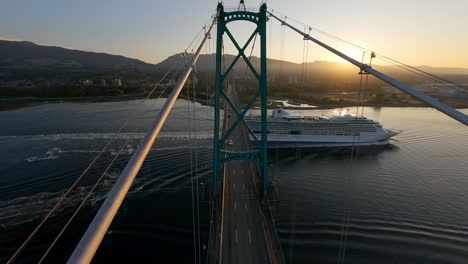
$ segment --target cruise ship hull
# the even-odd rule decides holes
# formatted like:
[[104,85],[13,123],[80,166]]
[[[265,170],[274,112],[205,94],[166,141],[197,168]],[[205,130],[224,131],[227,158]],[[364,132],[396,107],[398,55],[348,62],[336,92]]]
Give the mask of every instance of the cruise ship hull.
[[[326,147],[342,147],[365,146],[381,146],[389,144],[390,138],[388,134],[380,135],[375,135],[349,136],[325,136],[303,135],[270,135],[267,136],[268,144],[268,148],[303,148]],[[254,137],[249,136],[250,140],[254,143]],[[262,135],[256,134],[256,138],[261,138]]]

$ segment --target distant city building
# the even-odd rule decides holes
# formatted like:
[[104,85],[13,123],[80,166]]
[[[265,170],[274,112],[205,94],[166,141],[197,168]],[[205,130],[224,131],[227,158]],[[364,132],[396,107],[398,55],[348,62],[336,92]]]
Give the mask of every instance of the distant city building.
[[113,79],[112,82],[112,86],[115,87],[121,87],[122,85],[122,81],[119,79]]
[[83,83],[84,86],[92,86],[93,85],[93,81],[91,80],[84,80]]
[[298,78],[294,76],[289,76],[288,80],[288,84],[298,84]]
[[133,87],[150,87],[154,84],[153,83],[145,79],[136,79],[134,80],[128,80],[124,83],[128,86]]
[[107,83],[105,79],[101,79],[103,80],[100,80],[100,86],[102,87],[106,87],[107,85]]

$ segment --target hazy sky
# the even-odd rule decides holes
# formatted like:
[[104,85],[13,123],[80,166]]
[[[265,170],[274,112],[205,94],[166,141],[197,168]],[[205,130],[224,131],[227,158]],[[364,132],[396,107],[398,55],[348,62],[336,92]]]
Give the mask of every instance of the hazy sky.
[[[0,0],[0,39],[27,40],[42,44],[122,55],[153,63],[159,62],[172,54],[183,51],[216,9],[217,0],[34,0]],[[271,8],[309,25],[399,60],[415,65],[447,66],[452,67],[468,67],[468,0],[362,0],[358,1],[340,0],[313,1],[308,0],[269,0],[266,4]],[[284,56],[286,60],[302,62],[303,40],[295,33],[286,29]],[[269,52],[272,58],[280,58],[281,48],[281,26],[276,22],[269,26]],[[337,58],[314,46],[309,51],[309,60],[337,60]],[[360,53],[348,46],[333,42],[330,38],[312,34],[331,44],[336,44],[338,48],[358,58]],[[235,33],[240,34],[240,39],[245,39],[251,26],[244,23],[232,26]],[[260,0],[244,0],[249,7],[259,7]],[[236,6],[239,1],[225,0],[225,6]],[[234,53],[226,44],[226,53]],[[303,26],[288,19],[297,26]]]

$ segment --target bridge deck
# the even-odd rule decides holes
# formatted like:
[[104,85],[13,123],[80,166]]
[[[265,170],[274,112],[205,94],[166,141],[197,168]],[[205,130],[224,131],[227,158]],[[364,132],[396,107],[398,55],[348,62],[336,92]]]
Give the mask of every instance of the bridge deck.
[[[256,184],[252,170],[249,161],[234,161],[224,165],[221,218],[220,259],[220,263],[270,263],[270,256],[268,246],[268,237],[265,233],[264,224],[262,218],[262,209],[258,198]],[[236,129],[229,139],[233,141],[233,145],[226,145],[226,150],[233,151],[244,151],[249,147],[247,135],[240,129]]]
[[[224,163],[222,177],[222,188],[219,199],[215,200],[211,226],[211,233],[209,245],[208,263],[280,263],[284,262],[281,246],[270,214],[268,203],[260,199],[262,188],[259,176],[257,164],[251,161],[241,160]],[[225,153],[252,153],[252,147],[245,127],[239,125],[232,133],[223,147]],[[237,119],[231,109],[226,105],[224,113],[223,135]],[[228,92],[237,109],[241,109],[237,94],[233,93],[231,87],[228,86]]]

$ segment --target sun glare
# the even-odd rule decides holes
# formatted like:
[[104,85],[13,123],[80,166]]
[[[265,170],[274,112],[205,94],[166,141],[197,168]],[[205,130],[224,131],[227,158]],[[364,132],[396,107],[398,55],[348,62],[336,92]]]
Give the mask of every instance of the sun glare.
[[[347,48],[343,49],[337,49],[342,52],[346,55],[358,61],[362,61],[362,55],[363,55],[362,51],[359,50],[354,48]],[[331,53],[328,53],[326,59],[326,60],[335,62],[339,62],[342,63],[347,62],[346,60]]]

